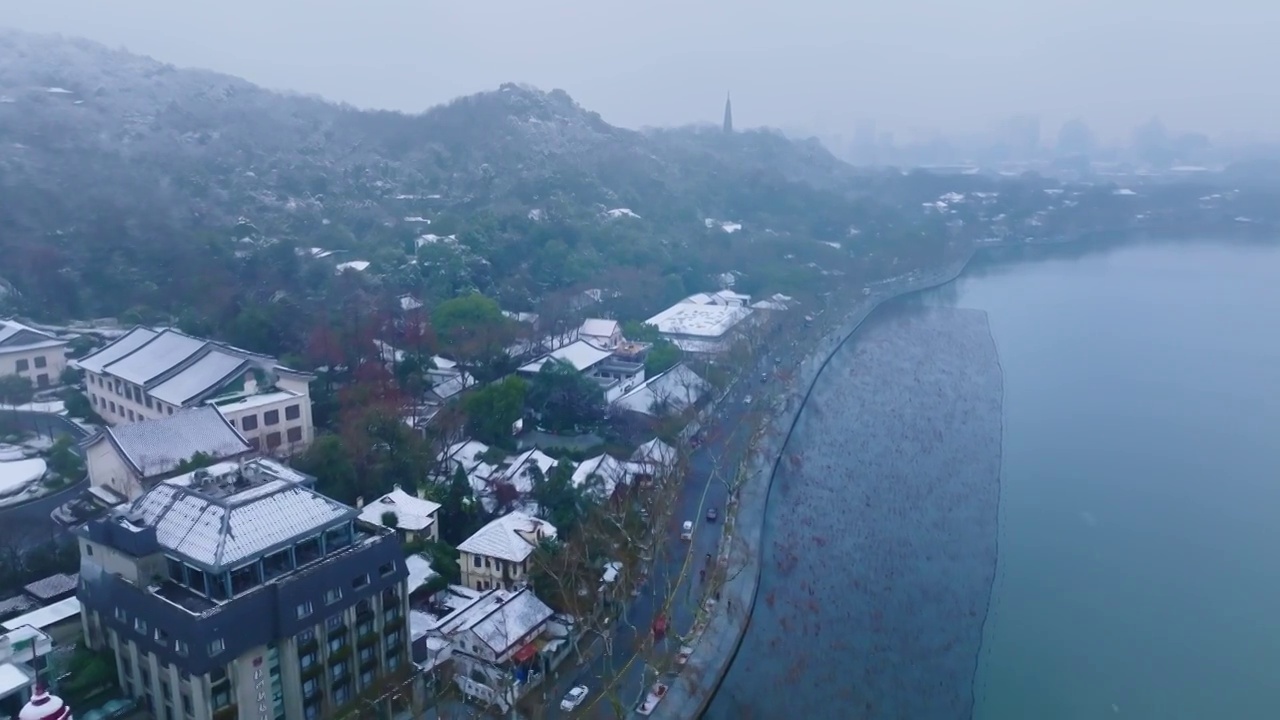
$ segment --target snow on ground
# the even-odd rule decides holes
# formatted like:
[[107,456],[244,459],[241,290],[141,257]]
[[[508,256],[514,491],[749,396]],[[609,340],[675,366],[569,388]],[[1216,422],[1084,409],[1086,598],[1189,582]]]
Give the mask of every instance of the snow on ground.
[[842,248],[841,244],[837,242],[828,241],[824,241],[821,243],[838,250]]
[[404,222],[409,223],[421,223],[430,224],[432,220],[419,216],[409,216],[404,218]]
[[0,462],[0,498],[8,498],[23,492],[43,477],[47,470],[47,463],[42,459],[36,458],[16,461]]
[[1124,196],[1132,196],[1137,194],[1136,192],[1130,189],[1126,188],[1120,188],[1112,192],[1113,195]]
[[721,229],[725,232],[730,234],[741,230],[743,226],[739,223],[726,221],[719,224]]
[[22,447],[6,444],[0,444],[0,462],[21,460],[27,458],[30,453]]
[[62,415],[66,413],[64,401],[49,401],[47,402],[34,402],[12,407],[11,409],[16,411]]
[[362,272],[368,268],[370,264],[370,261],[357,260],[337,264],[336,268],[339,273],[348,270],[352,270],[358,272]]
[[625,217],[637,219],[641,217],[628,208],[616,208],[614,209],[607,210],[605,214],[610,218],[620,218]]

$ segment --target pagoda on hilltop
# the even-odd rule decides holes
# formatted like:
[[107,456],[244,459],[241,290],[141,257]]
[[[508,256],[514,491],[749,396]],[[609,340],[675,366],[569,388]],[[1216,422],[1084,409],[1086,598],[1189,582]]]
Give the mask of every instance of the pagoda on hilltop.
[[71,709],[58,697],[47,692],[42,684],[37,684],[31,699],[19,713],[17,720],[73,720]]
[[724,134],[733,134],[733,129],[732,108],[730,95],[727,93],[724,111],[723,130]]

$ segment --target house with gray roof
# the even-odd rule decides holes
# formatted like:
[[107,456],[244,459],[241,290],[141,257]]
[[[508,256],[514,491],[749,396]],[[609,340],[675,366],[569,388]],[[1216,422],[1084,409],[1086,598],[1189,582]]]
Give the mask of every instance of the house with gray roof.
[[162,418],[105,428],[82,442],[91,487],[105,488],[125,499],[135,499],[158,480],[169,475],[194,458],[217,461],[249,457],[255,454],[254,448],[222,414],[216,406],[205,406],[183,410]]
[[29,379],[34,387],[40,388],[55,385],[66,366],[65,349],[67,342],[47,333],[30,327],[12,319],[0,319],[0,376],[15,375]]
[[549,522],[519,511],[513,511],[490,522],[458,545],[462,584],[477,590],[486,590],[496,587],[509,589],[527,582],[530,557],[541,541],[557,538],[557,528]]
[[[136,499],[76,529],[81,559],[79,595],[85,641],[92,649],[113,653],[125,693],[158,706],[182,707],[182,698],[196,698],[198,717],[257,716],[319,718],[393,676],[400,677],[409,664],[407,569],[400,540],[391,529],[359,521],[359,511],[316,492],[301,483],[266,473],[221,473],[213,467],[159,483]],[[146,683],[145,668],[170,668],[167,683]],[[391,716],[389,706],[375,712]]]
[[190,336],[172,328],[156,329],[138,326],[101,349],[73,363],[85,372],[86,391],[95,411],[113,426],[168,417],[183,409],[214,405],[254,448],[275,455],[289,455],[306,447],[314,438],[309,384],[313,375],[282,366],[274,358],[213,341]]

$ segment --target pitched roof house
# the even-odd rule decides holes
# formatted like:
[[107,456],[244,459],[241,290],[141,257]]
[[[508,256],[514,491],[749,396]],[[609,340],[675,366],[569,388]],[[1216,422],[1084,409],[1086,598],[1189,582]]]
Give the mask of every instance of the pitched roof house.
[[0,320],[0,376],[15,375],[29,379],[34,387],[47,387],[56,383],[66,365],[64,349],[67,343],[49,334],[13,320]]
[[97,488],[108,488],[123,499],[136,499],[156,480],[173,472],[184,462],[199,454],[216,461],[235,459],[252,455],[254,451],[249,442],[233,427],[216,407],[205,406],[199,408],[185,409],[164,418],[114,427],[108,427],[82,442],[91,486]]
[[548,522],[524,513],[516,511],[493,520],[458,545],[463,585],[480,591],[498,587],[511,588],[526,581],[528,574],[528,560],[541,541],[556,538],[558,530]]
[[[411,540],[418,539],[434,541],[438,539],[438,515],[441,505],[432,501],[417,497],[406,492],[397,483],[391,491],[371,502],[361,505],[360,519],[369,523],[391,527]],[[382,520],[388,512],[395,516],[394,525],[389,525]]]

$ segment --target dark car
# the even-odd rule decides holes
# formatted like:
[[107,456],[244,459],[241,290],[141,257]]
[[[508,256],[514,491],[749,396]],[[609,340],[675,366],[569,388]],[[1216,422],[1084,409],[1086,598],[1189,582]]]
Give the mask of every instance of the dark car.
[[709,522],[715,522],[718,517],[718,511],[714,506],[708,509],[706,516],[706,520]]

